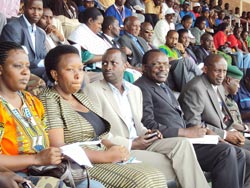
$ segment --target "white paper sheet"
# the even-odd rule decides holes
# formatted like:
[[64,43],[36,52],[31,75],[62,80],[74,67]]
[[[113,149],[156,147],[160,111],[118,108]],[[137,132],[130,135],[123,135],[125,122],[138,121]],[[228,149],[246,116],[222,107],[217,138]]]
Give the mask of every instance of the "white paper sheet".
[[66,155],[76,162],[80,165],[84,165],[89,167],[93,167],[93,166],[87,156],[83,149],[79,146],[79,144],[75,143],[77,144],[72,144],[66,145],[61,147],[62,151],[63,154]]
[[219,136],[217,135],[205,135],[204,137],[200,138],[189,138],[189,141],[193,144],[218,144],[219,138]]

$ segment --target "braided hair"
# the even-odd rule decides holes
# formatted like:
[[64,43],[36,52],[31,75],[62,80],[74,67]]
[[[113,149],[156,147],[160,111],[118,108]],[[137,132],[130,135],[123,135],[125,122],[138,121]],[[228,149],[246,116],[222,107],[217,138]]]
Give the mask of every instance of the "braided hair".
[[3,65],[4,64],[6,59],[7,59],[9,51],[14,50],[24,50],[21,45],[17,44],[18,43],[7,41],[3,41],[5,42],[0,42],[0,65]]

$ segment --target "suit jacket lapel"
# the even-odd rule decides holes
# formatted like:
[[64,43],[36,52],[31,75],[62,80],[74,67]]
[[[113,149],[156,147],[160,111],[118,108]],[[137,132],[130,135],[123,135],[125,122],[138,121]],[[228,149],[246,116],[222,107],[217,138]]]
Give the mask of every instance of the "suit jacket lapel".
[[[167,98],[163,96],[167,95],[166,94],[164,90],[157,85],[156,84],[152,86],[155,93],[158,95],[170,105],[171,107],[175,109],[175,108],[172,103],[171,101],[167,100]],[[171,100],[172,98],[170,93],[170,95]]]
[[206,86],[208,95],[210,99],[213,106],[214,106],[215,110],[217,113],[219,117],[222,124],[223,124],[223,121],[222,112],[220,108],[218,100],[218,96],[217,95],[212,87],[212,86],[205,77],[204,74],[202,78],[202,79],[204,83]]
[[113,93],[107,82],[104,80],[102,80],[101,83],[102,83],[102,87],[104,91],[104,95],[105,95],[107,99],[112,99],[110,100],[109,101],[114,110],[123,121],[126,125],[126,121],[123,118],[122,113],[121,115],[120,109],[115,99],[114,98]]
[[24,33],[25,31],[25,36],[27,36],[29,43],[30,46],[33,52],[35,53],[35,51],[31,38],[28,28],[28,27],[25,21],[23,16],[21,17],[20,18],[20,22],[23,28]]
[[[125,35],[128,39],[126,40],[131,41],[131,44],[133,48],[136,52],[138,54],[143,54],[140,52],[142,51],[138,49],[137,45],[136,45],[134,40],[131,38],[129,36],[126,32]],[[138,40],[137,40],[139,44],[140,44]],[[138,39],[137,36],[136,38]],[[143,47],[142,48],[143,50]]]

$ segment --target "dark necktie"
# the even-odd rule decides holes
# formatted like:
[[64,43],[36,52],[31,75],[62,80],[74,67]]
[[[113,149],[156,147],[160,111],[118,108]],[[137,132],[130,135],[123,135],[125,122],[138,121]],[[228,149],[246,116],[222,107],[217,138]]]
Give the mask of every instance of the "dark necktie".
[[114,46],[112,47],[119,48],[119,46],[117,42],[113,39],[112,41],[113,45]]
[[168,90],[166,84],[162,83],[161,82],[160,86],[164,91],[166,95],[165,95],[167,100],[171,103],[172,103],[172,102],[169,91]]

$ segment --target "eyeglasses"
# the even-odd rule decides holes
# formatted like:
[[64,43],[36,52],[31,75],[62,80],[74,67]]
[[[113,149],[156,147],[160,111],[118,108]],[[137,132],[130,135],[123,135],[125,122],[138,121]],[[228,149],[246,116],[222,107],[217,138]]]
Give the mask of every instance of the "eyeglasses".
[[158,69],[162,67],[164,67],[168,69],[172,66],[171,65],[167,63],[163,62],[164,63],[157,63],[147,64],[145,65],[151,68]]
[[153,34],[155,32],[152,30],[144,30],[144,33],[149,34],[149,33]]

